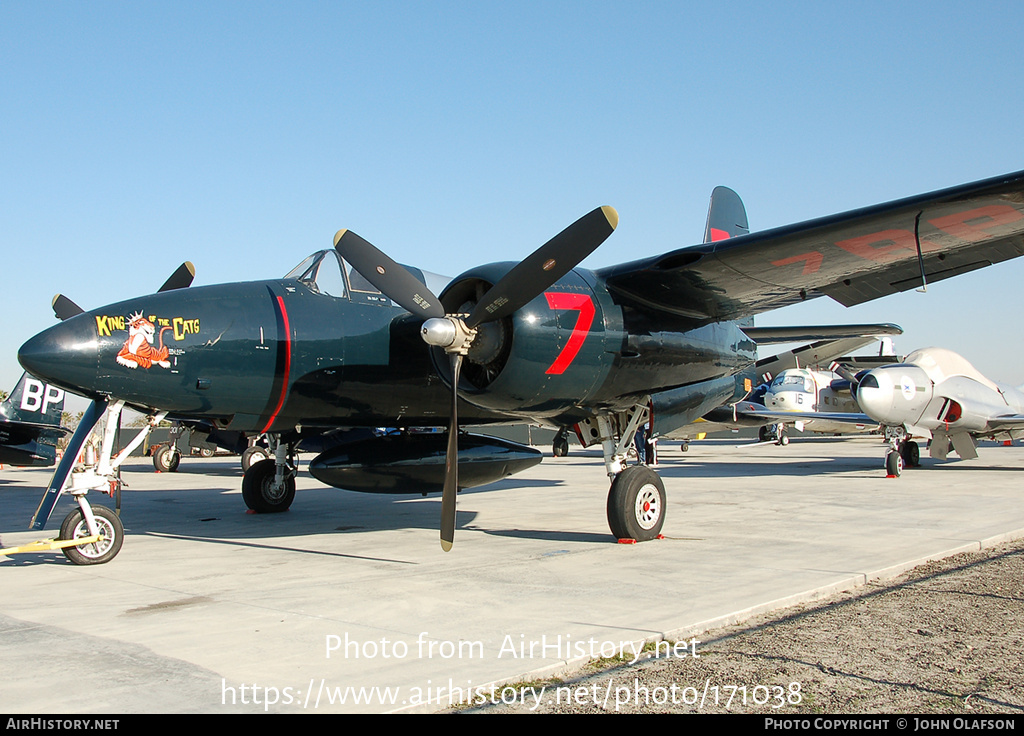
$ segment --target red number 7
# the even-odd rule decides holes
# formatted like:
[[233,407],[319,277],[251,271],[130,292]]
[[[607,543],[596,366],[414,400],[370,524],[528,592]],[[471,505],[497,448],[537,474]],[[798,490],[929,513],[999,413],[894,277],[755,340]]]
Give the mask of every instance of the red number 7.
[[589,333],[595,314],[595,307],[590,295],[575,293],[544,293],[550,307],[555,310],[578,310],[579,314],[571,335],[563,348],[550,367],[546,370],[546,374],[553,375],[561,375],[566,370],[576,357]]

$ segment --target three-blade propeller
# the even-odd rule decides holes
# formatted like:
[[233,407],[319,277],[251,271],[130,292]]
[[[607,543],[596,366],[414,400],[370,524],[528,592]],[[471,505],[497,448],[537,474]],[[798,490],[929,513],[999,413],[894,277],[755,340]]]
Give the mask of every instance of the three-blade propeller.
[[618,223],[618,214],[612,207],[606,206],[595,209],[572,224],[514,267],[485,293],[469,315],[446,313],[438,297],[408,271],[367,241],[349,230],[340,230],[335,237],[335,248],[358,272],[385,295],[412,313],[424,317],[421,335],[429,345],[443,348],[449,356],[451,369],[451,410],[446,460],[446,471],[442,497],[441,546],[446,552],[452,548],[456,518],[456,497],[458,489],[458,387],[462,361],[476,337],[478,326],[510,315],[542,293],[575,267],[611,235]]
[[[186,261],[177,268],[157,291],[162,292],[190,287],[195,275],[195,267],[190,261]],[[58,293],[53,298],[51,303],[55,316],[62,321],[81,314],[85,311],[74,301],[62,294]]]

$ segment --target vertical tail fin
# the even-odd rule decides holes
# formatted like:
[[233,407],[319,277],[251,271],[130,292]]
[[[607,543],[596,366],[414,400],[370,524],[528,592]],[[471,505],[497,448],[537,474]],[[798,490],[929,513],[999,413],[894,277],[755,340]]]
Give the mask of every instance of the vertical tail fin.
[[9,421],[59,426],[64,405],[65,391],[49,385],[24,373],[11,394],[0,406],[0,415]]
[[743,203],[738,194],[727,187],[717,186],[712,193],[708,213],[704,239],[705,243],[717,241],[739,236],[749,232],[747,217]]

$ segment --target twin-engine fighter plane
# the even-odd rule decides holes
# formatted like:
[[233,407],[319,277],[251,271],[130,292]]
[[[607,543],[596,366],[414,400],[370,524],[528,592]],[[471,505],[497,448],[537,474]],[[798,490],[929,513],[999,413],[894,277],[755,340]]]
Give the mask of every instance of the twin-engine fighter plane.
[[885,459],[888,475],[899,476],[905,465],[918,466],[920,451],[912,436],[917,435],[931,436],[930,456],[940,460],[945,460],[951,446],[962,459],[977,458],[976,440],[984,438],[1013,440],[1024,436],[1024,393],[1021,389],[991,381],[959,354],[940,348],[925,348],[909,354],[903,362],[872,369],[860,378],[856,391],[859,404],[864,413],[883,426],[890,448]]
[[24,373],[9,397],[0,404],[0,464],[41,467],[52,466],[55,461],[57,444],[69,431],[60,427],[65,395],[64,390],[48,385]]
[[[29,372],[93,400],[67,452],[75,453],[109,401],[167,417],[209,421],[222,428],[267,436],[275,458],[254,464],[243,478],[243,496],[256,511],[284,511],[294,499],[296,442],[341,427],[448,427],[447,437],[428,433],[370,439],[325,450],[310,465],[315,476],[343,487],[386,492],[442,491],[441,543],[448,550],[454,538],[456,490],[510,474],[539,460],[530,449],[462,435],[460,425],[526,421],[557,427],[583,426],[588,442],[601,444],[611,484],[606,509],[613,534],[644,541],[658,536],[665,518],[665,490],[659,475],[645,466],[625,467],[626,451],[638,426],[657,404],[652,426],[658,435],[683,426],[736,396],[736,377],[756,362],[755,343],[744,330],[755,314],[826,295],[849,307],[1024,254],[1024,171],[756,234],[709,223],[710,242],[594,271],[576,266],[612,233],[619,217],[609,206],[593,210],[518,264],[498,263],[477,267],[452,280],[437,298],[429,275],[399,265],[352,231],[338,231],[334,250],[316,252],[283,279],[169,290],[76,314],[24,343],[18,357]],[[33,520],[37,528],[44,524],[67,477],[59,467]]]

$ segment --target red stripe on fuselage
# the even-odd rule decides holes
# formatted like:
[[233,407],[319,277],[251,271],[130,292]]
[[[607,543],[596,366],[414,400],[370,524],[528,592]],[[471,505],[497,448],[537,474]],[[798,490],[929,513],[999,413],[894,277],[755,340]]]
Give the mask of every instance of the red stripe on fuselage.
[[276,296],[277,301],[283,325],[283,335],[278,337],[284,341],[285,356],[282,385],[279,398],[271,416],[265,427],[263,428],[262,433],[268,432],[273,425],[277,417],[283,406],[287,393],[289,382],[291,355],[291,350],[290,329],[288,317],[283,298],[280,296]]

